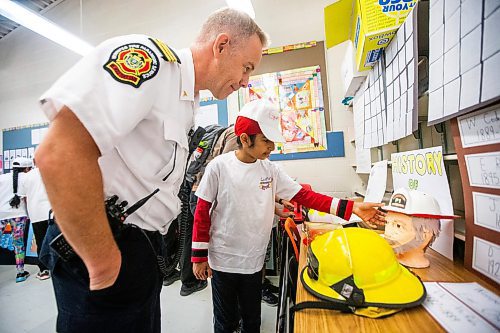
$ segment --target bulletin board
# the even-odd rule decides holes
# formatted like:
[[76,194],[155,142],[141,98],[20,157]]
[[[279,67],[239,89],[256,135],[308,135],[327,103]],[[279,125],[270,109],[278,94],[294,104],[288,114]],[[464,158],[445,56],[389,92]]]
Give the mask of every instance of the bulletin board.
[[312,66],[251,76],[247,87],[240,89],[239,96],[240,108],[247,103],[259,99],[266,99],[275,105],[280,111],[279,128],[286,142],[276,144],[278,153],[322,151],[327,150],[326,130],[320,65]]
[[[296,69],[306,67],[319,65],[321,69],[321,78],[323,95],[324,99],[323,102],[325,110],[325,119],[330,119],[329,102],[328,94],[327,77],[324,42],[318,41],[314,47],[303,48],[287,52],[283,52],[271,54],[267,54],[263,56],[261,62],[256,71],[252,73],[252,76],[263,74]],[[326,129],[327,131],[331,130],[329,121],[326,121]]]
[[496,105],[452,119],[451,126],[460,169],[464,197],[466,230],[465,235],[465,255],[464,266],[470,270],[496,284],[500,284],[500,103]]
[[[3,140],[3,172],[6,173],[11,171],[11,162],[16,157],[23,157],[34,158],[34,151],[41,141],[48,129],[48,123],[44,123],[42,124],[38,124],[12,128],[4,129],[2,130]],[[25,235],[25,243],[27,240],[25,264],[36,264],[37,262],[36,244],[34,240],[32,223],[26,224]],[[9,264],[11,252],[3,255],[0,259],[0,264]],[[9,233],[4,241],[8,242],[11,237]]]
[[319,66],[318,78],[321,82],[323,112],[325,121],[326,137],[326,145],[327,149],[319,151],[299,152],[283,154],[271,154],[270,160],[288,160],[314,158],[341,157],[345,156],[344,151],[344,137],[343,132],[327,132],[331,130],[330,121],[330,116],[327,79],[326,75],[327,71],[326,66],[324,42],[319,41],[314,43],[316,46],[310,47],[312,43],[306,43],[307,47],[288,51],[287,47],[281,48],[288,52],[280,52],[267,54],[263,55],[261,62],[256,71],[252,73],[252,76],[263,75],[261,74],[282,72],[311,67]]
[[226,99],[222,100],[218,100],[213,98],[209,98],[200,101],[200,107],[197,111],[195,118],[195,127],[200,126],[205,127],[209,125],[218,124],[224,126],[228,126],[228,108]]
[[44,136],[48,128],[48,123],[38,124],[5,129],[2,130],[3,138],[3,172],[5,173],[11,171],[11,166],[10,164],[15,157],[23,157],[34,158],[34,151]]

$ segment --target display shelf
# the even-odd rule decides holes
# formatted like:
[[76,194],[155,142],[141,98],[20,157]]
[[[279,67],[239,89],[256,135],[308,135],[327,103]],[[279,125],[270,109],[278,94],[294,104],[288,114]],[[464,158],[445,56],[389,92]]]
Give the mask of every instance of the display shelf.
[[454,237],[461,240],[465,242],[466,229],[465,228],[465,220],[464,218],[454,219]]
[[444,160],[447,161],[457,161],[458,159],[457,154],[445,154],[443,157]]

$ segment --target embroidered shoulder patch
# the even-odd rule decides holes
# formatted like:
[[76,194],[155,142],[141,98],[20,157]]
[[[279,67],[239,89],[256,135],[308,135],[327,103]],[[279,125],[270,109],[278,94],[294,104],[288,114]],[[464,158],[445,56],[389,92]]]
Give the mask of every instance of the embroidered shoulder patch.
[[168,62],[176,62],[180,64],[181,62],[179,58],[176,53],[163,42],[161,40],[153,38],[149,38],[152,42],[158,49],[162,55],[162,58]]
[[131,85],[136,88],[140,87],[142,83],[154,77],[157,73],[159,69],[159,62],[155,53],[148,47],[142,44],[136,43],[132,43],[118,47],[111,53],[110,58],[103,67],[113,78],[119,82]]

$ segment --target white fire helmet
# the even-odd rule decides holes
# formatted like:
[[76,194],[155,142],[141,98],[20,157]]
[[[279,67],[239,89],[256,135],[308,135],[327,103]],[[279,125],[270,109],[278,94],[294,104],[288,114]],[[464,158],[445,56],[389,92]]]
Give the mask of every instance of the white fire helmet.
[[432,195],[416,190],[409,190],[404,188],[400,188],[395,190],[389,202],[389,205],[382,207],[384,210],[402,213],[410,216],[435,219],[453,219],[459,217],[455,215],[447,215],[441,214],[441,210],[438,202]]

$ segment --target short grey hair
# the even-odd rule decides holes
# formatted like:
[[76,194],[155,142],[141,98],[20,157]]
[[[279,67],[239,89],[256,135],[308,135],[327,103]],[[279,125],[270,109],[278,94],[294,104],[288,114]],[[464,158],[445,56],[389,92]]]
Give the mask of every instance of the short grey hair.
[[241,11],[226,7],[218,10],[211,14],[203,25],[197,39],[198,42],[204,42],[213,40],[221,33],[227,32],[231,34],[237,44],[241,40],[247,39],[256,34],[259,38],[264,48],[268,46],[269,42],[268,36],[249,15]]

